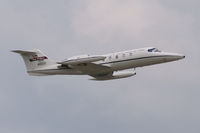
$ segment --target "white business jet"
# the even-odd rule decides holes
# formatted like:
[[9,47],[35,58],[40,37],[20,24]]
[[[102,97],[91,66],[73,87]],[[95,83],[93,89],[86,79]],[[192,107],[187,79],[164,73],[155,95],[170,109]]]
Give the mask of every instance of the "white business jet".
[[[125,78],[130,77],[136,75],[135,68],[140,67],[168,62],[179,60],[185,58],[185,56],[180,54],[171,53],[163,52],[153,47],[147,47],[149,48],[144,48],[127,51],[113,53],[102,55],[93,55],[95,56],[85,55],[75,56],[63,61],[57,62],[51,60],[39,50],[24,51],[20,50],[13,50],[12,52],[18,53],[23,57],[27,70],[28,74],[35,76],[58,75],[88,75],[94,77],[90,80],[107,80]],[[131,69],[126,71],[125,69]]]

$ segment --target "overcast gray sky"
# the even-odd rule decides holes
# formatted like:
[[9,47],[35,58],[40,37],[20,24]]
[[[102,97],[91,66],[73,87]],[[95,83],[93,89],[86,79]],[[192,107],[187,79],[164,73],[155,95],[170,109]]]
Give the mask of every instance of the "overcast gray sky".
[[[140,133],[200,133],[200,87],[199,83],[200,79],[200,56],[199,52],[200,46],[200,13],[200,0],[86,0],[0,0],[0,40],[1,72],[0,79],[1,83],[0,92],[0,132],[5,133],[81,133],[131,133],[135,132]],[[96,82],[87,80],[89,76],[61,76],[39,77],[31,77],[26,74],[24,64],[21,57],[8,51],[15,49],[32,49],[37,48],[43,51],[51,58],[55,60],[61,60],[79,54],[103,54],[111,52],[145,47],[154,46],[164,51],[181,53],[186,55],[186,59],[175,62],[147,67],[137,69],[137,76],[125,79],[102,82]]]

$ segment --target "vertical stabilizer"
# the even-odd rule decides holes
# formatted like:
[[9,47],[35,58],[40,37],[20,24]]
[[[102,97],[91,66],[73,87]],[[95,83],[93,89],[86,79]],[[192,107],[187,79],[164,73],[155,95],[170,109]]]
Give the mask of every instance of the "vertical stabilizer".
[[32,71],[42,69],[55,64],[57,63],[51,60],[44,54],[39,50],[35,49],[37,50],[26,51],[20,50],[15,50],[11,51],[19,54],[22,56],[26,66],[27,70],[28,71]]

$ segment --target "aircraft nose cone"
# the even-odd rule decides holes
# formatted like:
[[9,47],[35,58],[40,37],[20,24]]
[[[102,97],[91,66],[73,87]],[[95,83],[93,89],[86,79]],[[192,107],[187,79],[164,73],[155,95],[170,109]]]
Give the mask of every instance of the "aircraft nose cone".
[[169,53],[166,55],[170,56],[167,58],[172,61],[184,59],[185,57],[185,55],[181,54],[173,53]]
[[179,59],[184,59],[185,57],[185,55],[179,55]]
[[185,58],[185,55],[177,54],[173,56],[178,60],[181,59],[183,59]]

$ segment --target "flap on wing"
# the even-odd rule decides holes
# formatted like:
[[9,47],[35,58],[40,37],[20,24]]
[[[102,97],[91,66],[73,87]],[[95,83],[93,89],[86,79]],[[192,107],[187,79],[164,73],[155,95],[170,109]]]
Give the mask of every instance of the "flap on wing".
[[74,65],[86,63],[90,63],[103,60],[107,57],[104,56],[90,56],[86,57],[82,58],[84,57],[80,58],[78,58],[78,57],[74,59],[70,59],[62,62],[58,62],[58,64],[67,65]]

